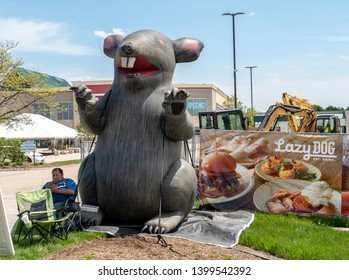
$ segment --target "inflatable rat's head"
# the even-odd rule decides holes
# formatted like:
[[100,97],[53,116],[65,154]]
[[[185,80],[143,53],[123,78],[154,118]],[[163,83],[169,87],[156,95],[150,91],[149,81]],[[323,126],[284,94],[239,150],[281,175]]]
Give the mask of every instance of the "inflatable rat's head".
[[114,59],[115,74],[114,81],[119,85],[135,89],[154,88],[160,85],[166,85],[171,84],[176,63],[195,61],[199,56],[204,46],[202,42],[198,40],[189,38],[181,38],[176,40],[172,40],[157,31],[149,30],[142,30],[133,33],[125,37],[118,35],[111,35],[105,38],[104,43],[104,53],[109,57]]

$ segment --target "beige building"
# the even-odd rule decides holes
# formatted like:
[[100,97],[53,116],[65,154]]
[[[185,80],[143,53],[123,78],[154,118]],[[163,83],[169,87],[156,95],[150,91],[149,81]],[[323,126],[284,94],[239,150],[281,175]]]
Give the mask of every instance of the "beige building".
[[22,111],[24,113],[30,113],[39,114],[58,122],[62,124],[75,129],[79,123],[79,119],[77,113],[77,106],[75,101],[73,92],[67,87],[61,87],[59,93],[52,97],[50,107],[46,101],[38,101],[31,106]]
[[199,125],[198,112],[207,111],[218,110],[223,109],[223,103],[228,97],[225,93],[213,84],[175,84],[174,86],[180,89],[184,89],[190,93],[187,104],[187,108],[193,119],[194,126],[198,127]]
[[[45,101],[39,101],[22,111],[24,113],[30,113],[39,114],[72,128],[76,129],[80,122],[77,105],[75,101],[73,90],[70,90],[70,84],[65,80],[52,76],[48,76],[47,83],[58,88],[59,88],[59,93],[52,97],[50,105]],[[187,101],[187,109],[193,118],[194,126],[199,127],[198,112],[205,111],[218,110],[223,108],[223,103],[228,97],[223,91],[213,84],[207,84],[174,84],[175,88],[186,90],[190,95]],[[98,80],[94,81],[71,81],[72,86],[85,85],[95,94],[97,98],[102,98],[105,93],[109,90],[112,84],[113,80]]]
[[[187,108],[189,112],[193,118],[194,126],[199,126],[198,112],[203,111],[218,110],[223,108],[223,103],[228,97],[225,93],[213,84],[174,84],[174,87],[188,91],[190,94],[187,104]],[[72,86],[77,86],[82,84],[90,88],[95,95],[100,98],[108,91],[112,83],[112,80],[102,80],[100,81],[72,81]],[[73,94],[71,91],[71,96],[68,96],[63,93],[62,92],[63,96],[58,98],[59,102],[63,102],[64,97],[69,103],[73,98]],[[76,121],[72,121],[71,123],[76,124]],[[78,118],[77,114],[74,118]]]

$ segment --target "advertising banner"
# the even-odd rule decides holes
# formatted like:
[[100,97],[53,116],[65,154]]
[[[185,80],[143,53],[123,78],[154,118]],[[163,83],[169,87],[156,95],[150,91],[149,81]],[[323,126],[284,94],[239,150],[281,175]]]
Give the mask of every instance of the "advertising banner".
[[201,203],[217,209],[228,210],[249,209],[272,213],[294,213],[302,215],[321,215],[331,217],[337,217],[343,215],[348,215],[349,173],[349,142],[348,135],[330,134],[294,133],[246,131],[201,130],[200,141],[200,175],[199,184]]

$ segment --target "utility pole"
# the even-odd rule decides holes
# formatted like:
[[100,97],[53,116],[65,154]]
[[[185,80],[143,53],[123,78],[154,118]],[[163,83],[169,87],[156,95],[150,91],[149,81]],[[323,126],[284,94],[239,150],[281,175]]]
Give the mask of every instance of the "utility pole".
[[244,68],[249,68],[250,70],[250,80],[251,96],[251,110],[253,114],[253,89],[252,74],[252,70],[253,68],[257,68],[257,66],[247,66]]
[[222,14],[223,16],[228,15],[232,17],[232,23],[233,41],[233,61],[234,67],[233,71],[234,81],[234,108],[237,109],[237,98],[236,79],[236,71],[237,73],[236,64],[236,60],[235,41],[235,16],[238,15],[242,15],[245,13],[239,12],[237,13],[224,13]]

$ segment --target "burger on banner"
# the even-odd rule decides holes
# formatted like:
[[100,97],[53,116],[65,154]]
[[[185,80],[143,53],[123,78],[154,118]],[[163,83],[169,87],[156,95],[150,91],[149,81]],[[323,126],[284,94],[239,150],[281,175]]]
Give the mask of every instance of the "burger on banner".
[[215,198],[223,196],[230,197],[237,194],[241,191],[239,178],[242,176],[236,171],[237,163],[234,157],[227,153],[223,152],[213,152],[208,154],[203,158],[201,166],[200,189],[202,196],[210,198]]

